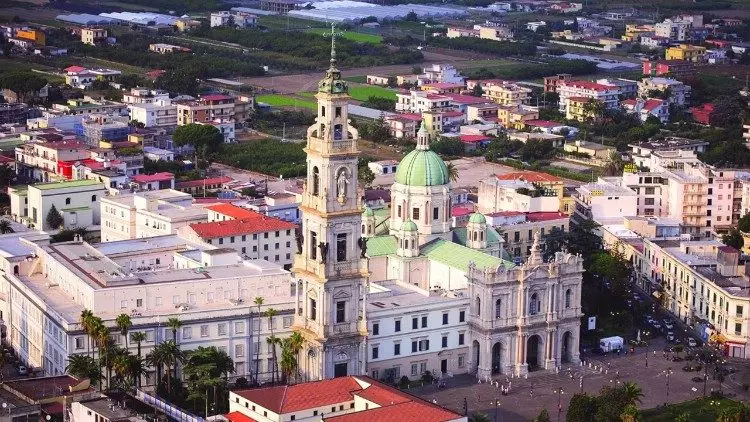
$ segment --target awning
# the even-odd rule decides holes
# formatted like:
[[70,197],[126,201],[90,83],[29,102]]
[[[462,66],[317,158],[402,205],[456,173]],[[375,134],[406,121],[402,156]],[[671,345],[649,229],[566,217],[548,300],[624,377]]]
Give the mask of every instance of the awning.
[[720,333],[714,333],[716,334],[712,334],[709,338],[709,343],[714,343],[723,344],[728,341],[727,337]]

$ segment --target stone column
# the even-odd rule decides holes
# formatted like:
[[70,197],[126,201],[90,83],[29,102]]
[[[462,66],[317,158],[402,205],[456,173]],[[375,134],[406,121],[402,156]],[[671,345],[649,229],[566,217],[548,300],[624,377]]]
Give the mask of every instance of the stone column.
[[479,343],[480,355],[477,370],[477,376],[480,380],[484,380],[487,377],[491,376],[492,365],[491,344],[490,346],[491,340],[489,336],[483,336],[482,338],[478,339]]

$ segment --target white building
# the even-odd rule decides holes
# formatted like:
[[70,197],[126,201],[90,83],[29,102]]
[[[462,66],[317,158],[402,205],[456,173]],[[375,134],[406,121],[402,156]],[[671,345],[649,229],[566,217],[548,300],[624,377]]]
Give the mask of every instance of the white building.
[[257,23],[257,16],[246,12],[238,11],[221,11],[217,12],[212,12],[210,16],[210,27],[229,26],[239,28],[245,28],[255,26]]
[[645,98],[653,96],[649,92],[656,91],[669,92],[669,96],[668,99],[670,104],[681,106],[689,105],[691,92],[691,87],[675,79],[660,77],[652,77],[650,78],[645,78],[638,82],[638,95]]
[[87,228],[99,224],[100,218],[99,200],[107,194],[107,189],[100,181],[85,179],[58,182],[40,183],[23,187],[8,188],[11,202],[11,214],[14,220],[34,227],[39,230],[48,230],[52,229],[47,222],[47,218],[53,205],[63,218],[63,228]]
[[632,189],[599,180],[597,183],[591,183],[582,185],[576,189],[578,195],[574,197],[576,205],[572,218],[577,221],[593,219],[598,222],[606,220],[615,216],[621,217],[626,216],[637,216],[637,209],[636,194]]
[[566,112],[569,98],[586,98],[595,100],[601,102],[606,108],[617,108],[619,104],[619,96],[621,92],[618,86],[612,85],[606,85],[588,81],[574,80],[560,82],[557,86],[557,91],[559,95],[559,111]]
[[423,76],[420,80],[420,84],[441,83],[464,84],[465,79],[454,66],[446,64],[432,64],[431,66],[423,69]]
[[131,104],[127,106],[130,120],[141,122],[147,128],[166,126],[177,126],[177,105],[172,105],[169,100],[163,101],[159,100],[154,102],[147,103]]

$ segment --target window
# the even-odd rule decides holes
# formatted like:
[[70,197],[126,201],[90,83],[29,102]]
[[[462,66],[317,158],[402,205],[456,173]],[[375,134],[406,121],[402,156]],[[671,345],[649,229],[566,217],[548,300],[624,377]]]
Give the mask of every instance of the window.
[[183,327],[182,330],[182,335],[183,339],[191,339],[192,337],[192,327]]
[[458,338],[458,344],[460,345],[464,345],[465,335],[463,332],[460,332]]
[[394,346],[394,356],[399,356],[400,354],[400,343],[395,343]]
[[200,328],[200,333],[201,337],[208,337],[209,335],[209,326],[207,325],[201,325]]
[[448,346],[448,337],[447,335],[443,335],[441,339],[441,347],[443,348],[447,348]]
[[317,259],[317,233],[311,231],[310,234],[310,241],[309,250],[310,258],[314,260]]
[[335,107],[335,116],[336,118],[340,118],[342,115],[342,108],[340,107]]
[[429,339],[422,339],[424,340],[419,340],[418,345],[419,351],[428,351],[429,349]]
[[97,196],[96,195],[92,195],[91,200],[91,202],[96,202],[97,198]]
[[420,212],[419,208],[416,208],[416,207],[412,209],[412,220],[417,221],[419,220]]
[[339,262],[346,261],[347,257],[347,234],[343,233],[339,233],[341,234],[337,234],[337,238],[336,242],[337,246],[337,261]]
[[401,320],[399,319],[400,320],[395,320],[394,325],[394,332],[400,332],[401,330]]
[[313,177],[312,184],[312,193],[315,197],[319,195],[319,170],[317,166],[315,166],[314,168],[313,166],[312,179]]
[[373,323],[372,326],[372,335],[379,335],[379,323]]
[[235,357],[244,357],[244,345],[242,344],[235,344]]
[[741,335],[742,329],[742,324],[740,323],[735,323],[735,334],[737,335]]
[[463,310],[462,309],[459,313],[459,322],[465,322],[465,311]]
[[83,337],[76,337],[75,340],[75,349],[83,349],[84,347],[84,341]]
[[418,366],[416,363],[412,363],[414,364],[411,364],[411,375],[414,376],[418,375]]
[[218,335],[221,336],[225,336],[227,333],[226,327],[226,323],[222,323],[218,324]]
[[443,325],[447,325],[449,322],[449,315],[447,312],[442,314],[442,323]]
[[412,320],[412,329],[418,329],[418,319],[417,317],[413,317]]
[[244,332],[244,323],[242,322],[235,322],[234,326],[234,330],[235,334],[239,334]]
[[533,293],[530,300],[529,308],[529,312],[531,315],[535,315],[539,312],[539,308],[540,304],[538,295],[537,293]]
[[344,301],[337,301],[336,304],[336,322],[339,323],[345,322],[346,318],[345,319],[346,314],[345,309],[346,311],[346,302]]
[[495,317],[496,319],[500,319],[502,316],[502,301],[501,299],[497,299],[495,303]]
[[401,217],[402,211],[401,213],[402,208],[401,205],[398,205],[397,208],[397,216],[400,217]]
[[433,210],[433,219],[436,220],[439,218],[439,207],[434,207]]
[[463,355],[459,355],[458,358],[458,362],[457,364],[459,368],[463,368],[465,364],[465,358]]
[[426,328],[427,326],[427,316],[422,316],[421,319],[421,326],[422,328]]
[[412,347],[411,348],[412,353],[416,353],[418,350],[418,342],[415,340],[413,340],[411,344]]
[[475,299],[475,313],[476,315],[480,315],[481,307],[481,299],[477,296]]
[[570,308],[571,306],[572,293],[571,289],[567,289],[565,293],[565,308]]
[[311,298],[310,300],[309,298],[309,318],[312,320],[316,320],[317,307],[316,306],[316,300]]
[[377,359],[379,354],[379,346],[373,346],[372,351],[372,357],[373,359]]
[[70,199],[69,197],[65,199],[65,203],[66,205],[70,205],[71,203],[71,197]]

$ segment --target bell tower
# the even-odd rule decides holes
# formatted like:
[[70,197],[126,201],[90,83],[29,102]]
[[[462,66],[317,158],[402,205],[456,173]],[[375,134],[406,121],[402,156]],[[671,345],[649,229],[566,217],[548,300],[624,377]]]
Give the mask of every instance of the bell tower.
[[293,329],[300,331],[306,339],[305,349],[301,352],[299,366],[306,380],[316,380],[363,373],[365,359],[364,338],[367,334],[365,314],[360,304],[366,288],[367,266],[360,249],[364,243],[362,236],[362,208],[358,194],[357,171],[358,167],[357,130],[349,126],[347,111],[349,97],[347,85],[336,66],[335,40],[337,35],[332,25],[331,61],[325,77],[318,83],[316,122],[307,130],[307,178],[300,207],[303,214],[302,227],[297,240],[298,247],[293,270],[298,279],[297,294],[297,310]]

